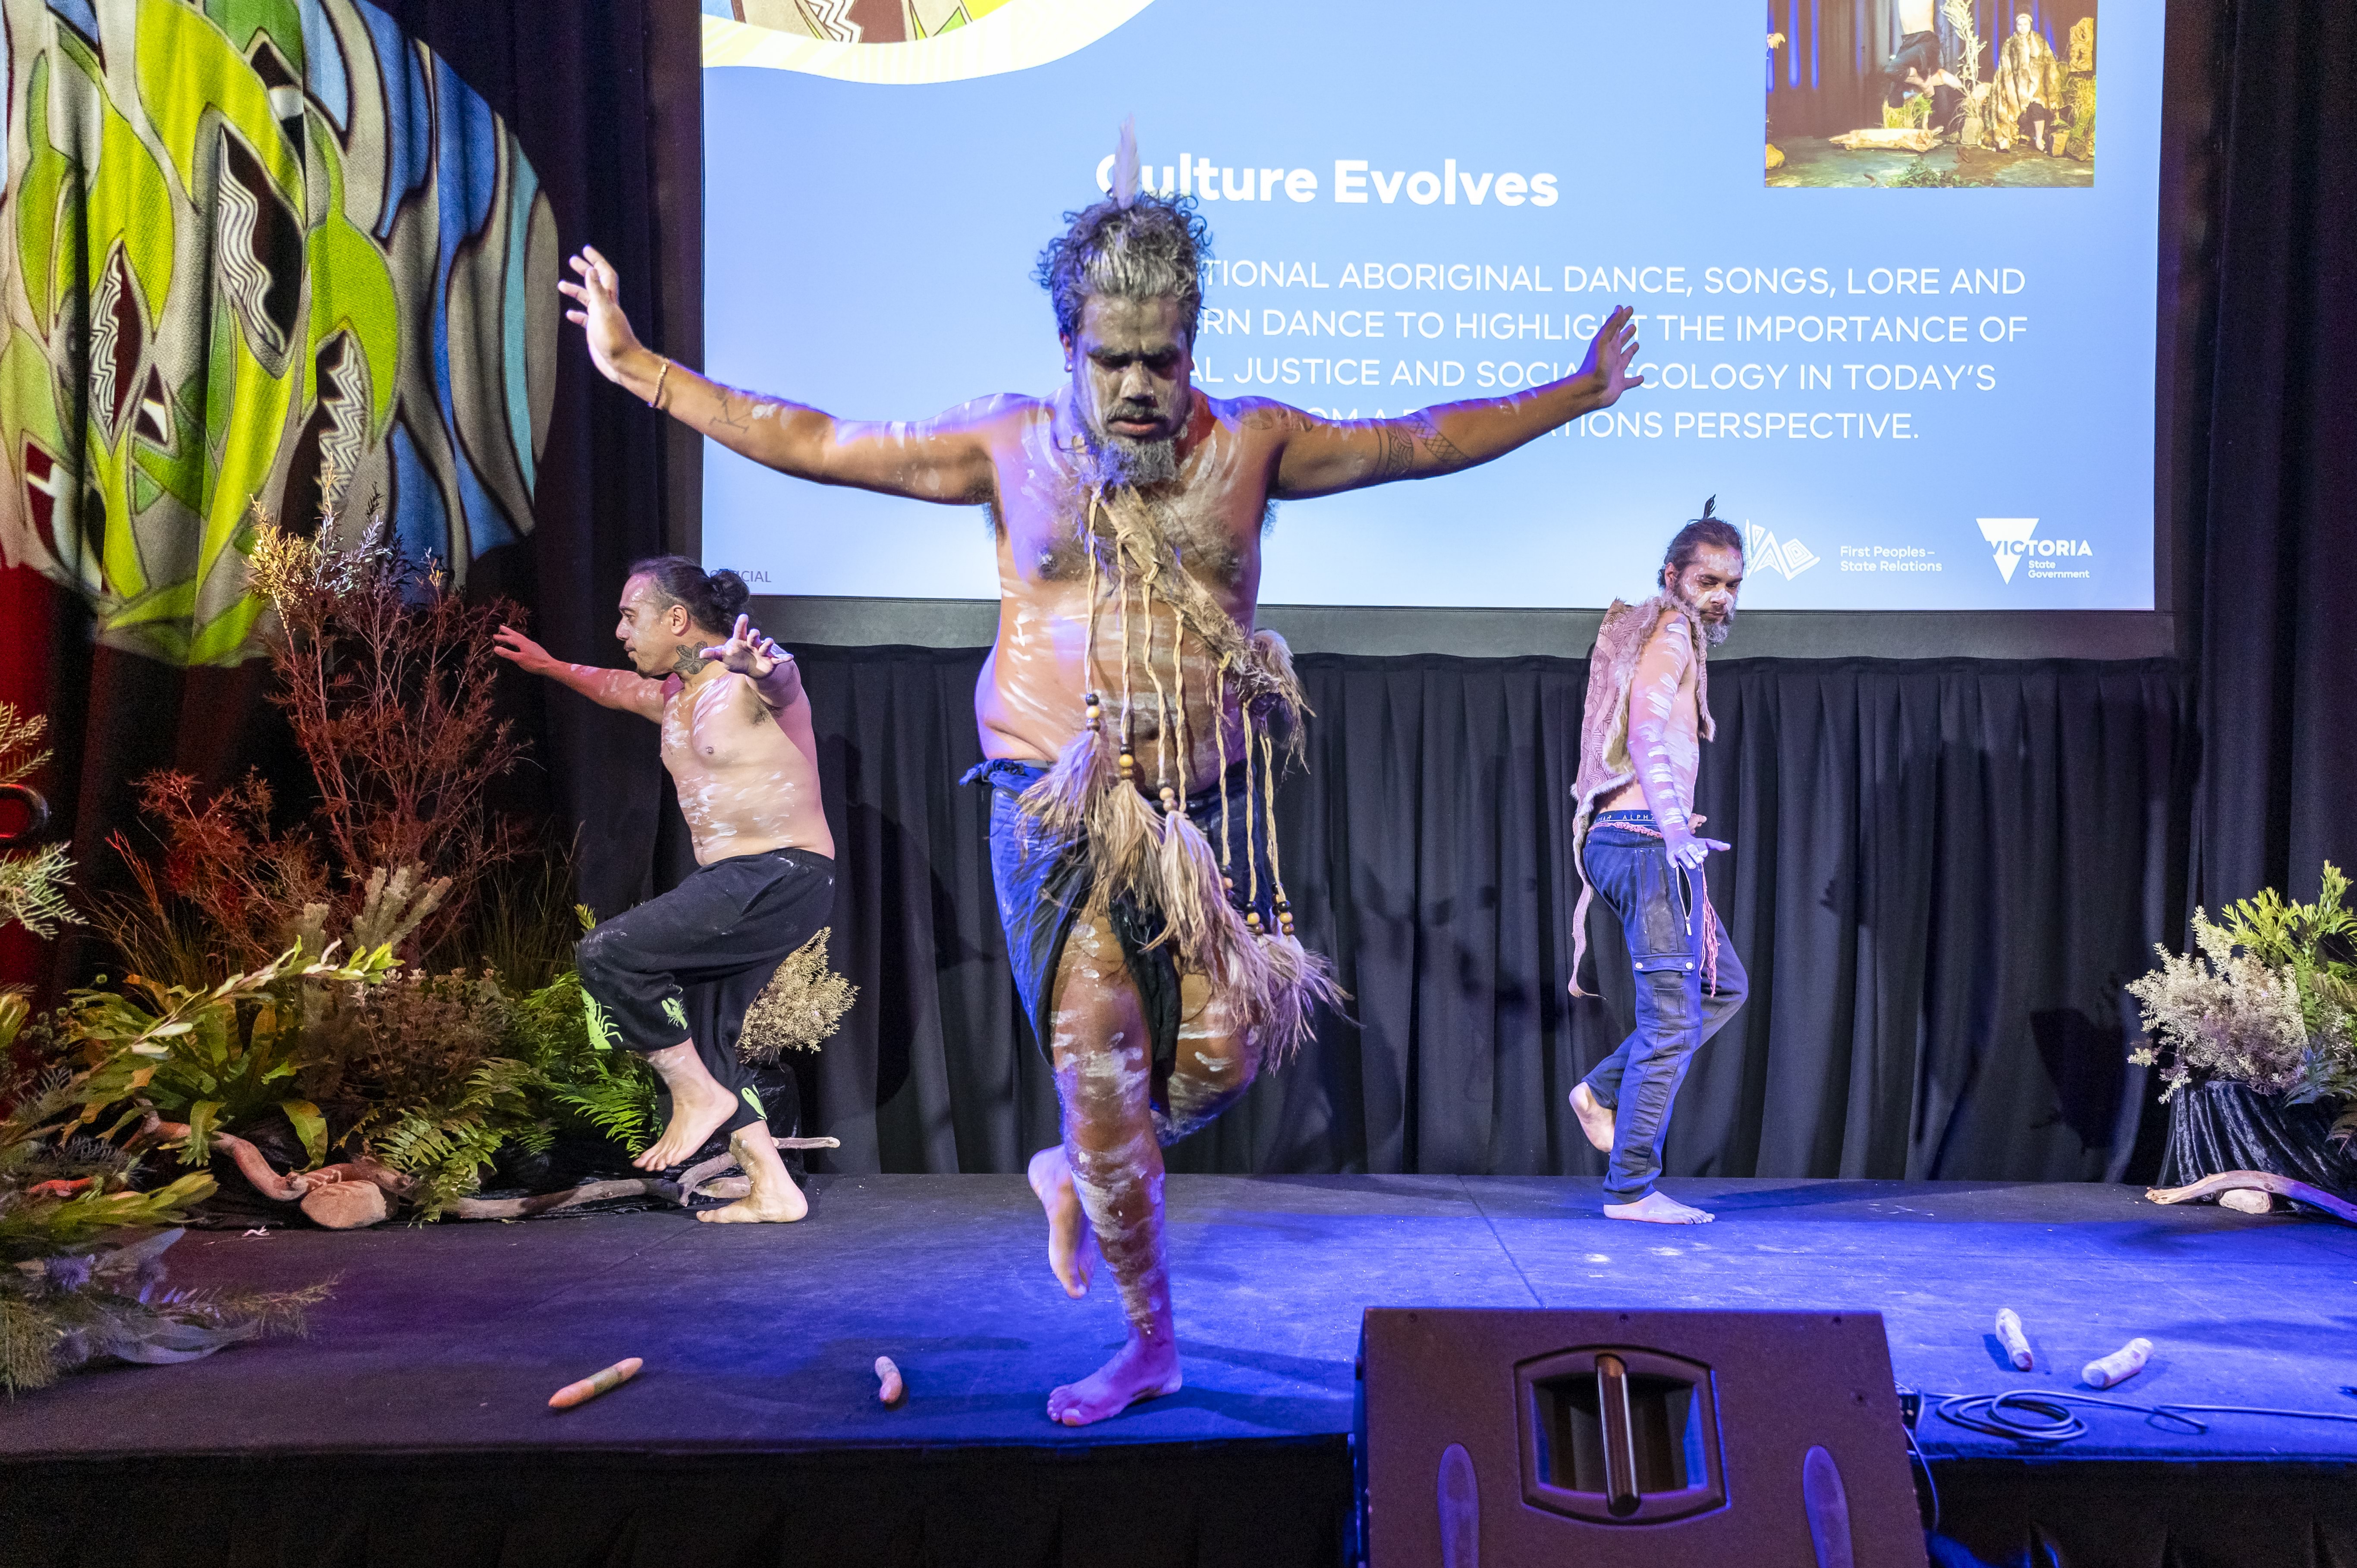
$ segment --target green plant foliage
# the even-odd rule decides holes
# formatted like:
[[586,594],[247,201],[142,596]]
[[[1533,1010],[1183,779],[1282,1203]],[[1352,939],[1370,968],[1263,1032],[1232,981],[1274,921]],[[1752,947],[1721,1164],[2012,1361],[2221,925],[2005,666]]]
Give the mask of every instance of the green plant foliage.
[[[2131,1055],[2136,1064],[2160,1066],[2168,1097],[2196,1078],[2225,1079],[2295,1102],[2357,1100],[2357,915],[2347,907],[2348,879],[2327,862],[2315,903],[2293,903],[2272,888],[2234,903],[2213,923],[2201,909],[2192,917],[2193,948],[2181,958],[2158,949],[2160,964],[2126,987],[2138,999],[2151,1043]],[[2357,1133],[2357,1112],[2336,1123],[2336,1138]]]
[[1958,175],[1953,171],[1935,169],[1920,157],[1910,162],[1900,174],[1890,177],[1886,183],[1892,188],[1943,188],[1977,187],[1986,183]]
[[215,1190],[210,1176],[190,1173],[150,1192],[136,1189],[137,1165],[119,1148],[74,1133],[105,1065],[76,1073],[52,1069],[30,1081],[10,1084],[9,1109],[0,1118],[0,1390],[10,1396],[46,1385],[66,1371],[99,1357],[148,1363],[184,1360],[264,1333],[301,1332],[303,1310],[324,1296],[326,1285],[288,1293],[184,1293],[162,1291],[162,1253],[177,1240],[188,1209]]
[[62,1036],[93,1063],[83,1120],[94,1122],[110,1109],[127,1108],[118,1128],[141,1112],[187,1123],[188,1133],[176,1142],[184,1164],[199,1167],[210,1158],[213,1133],[276,1109],[288,1118],[316,1165],[326,1155],[326,1125],[316,1105],[290,1091],[301,1065],[305,986],[363,985],[380,981],[395,964],[389,945],[371,948],[348,963],[337,961],[330,948],[307,960],[298,946],[264,966],[202,991],[128,976],[118,988],[88,987],[71,993],[63,1015]]
[[569,971],[522,1001],[514,1010],[512,1044],[516,1054],[534,1065],[553,1119],[561,1125],[608,1137],[634,1156],[652,1142],[656,1130],[657,1086],[654,1073],[641,1056],[608,1046],[588,1025],[593,1004],[582,991],[577,974]]
[[547,1148],[553,1133],[539,1115],[534,1090],[540,1088],[540,1076],[529,1063],[497,1058],[481,1062],[457,1093],[442,1103],[409,1106],[366,1133],[371,1155],[391,1168],[419,1179],[411,1197],[420,1219],[431,1219],[479,1187],[481,1168],[490,1164],[501,1147],[512,1141],[532,1151]]
[[83,924],[82,918],[67,899],[65,889],[70,884],[73,864],[63,844],[50,844],[28,855],[0,859],[0,923],[13,919],[41,939],[53,938],[61,926]]
[[574,859],[568,853],[511,864],[495,872],[466,923],[452,933],[431,955],[435,963],[490,969],[511,993],[537,991],[570,970],[576,939]]
[[[0,858],[0,925],[15,919],[42,940],[53,937],[59,927],[84,923],[64,895],[73,865],[63,845],[51,844],[29,854]],[[14,704],[0,701],[0,787],[18,784],[49,760],[50,749],[36,746],[48,723],[43,715],[23,715]]]

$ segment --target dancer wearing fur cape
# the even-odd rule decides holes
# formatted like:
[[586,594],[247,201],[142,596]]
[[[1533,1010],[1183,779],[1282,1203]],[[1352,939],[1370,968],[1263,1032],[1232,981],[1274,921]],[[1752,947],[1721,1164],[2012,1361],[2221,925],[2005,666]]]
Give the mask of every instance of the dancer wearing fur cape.
[[640,346],[617,304],[614,269],[586,248],[564,287],[599,371],[635,394],[751,459],[801,478],[992,510],[1003,596],[997,641],[976,691],[997,896],[1023,1004],[1052,1063],[1062,1108],[1062,1143],[1031,1160],[1031,1181],[1049,1214],[1050,1264],[1071,1296],[1084,1295],[1099,1252],[1114,1275],[1129,1332],[1111,1362],[1049,1395],[1049,1418],[1080,1426],[1181,1386],[1162,1228],[1163,1146],[1208,1122],[1308,1036],[1318,1006],[1341,1000],[1325,965],[1297,941],[1271,819],[1275,777],[1303,704],[1282,639],[1254,626],[1269,503],[1449,472],[1495,458],[1620,396],[1636,348],[1628,308],[1607,319],[1577,375],[1506,398],[1467,401],[1390,420],[1331,422],[1267,400],[1214,400],[1190,385],[1208,235],[1191,203],[1141,191],[1126,127],[1109,198],[1074,215],[1039,261],[1071,380],[1049,396],[985,398],[919,424],[860,424],[714,383]]

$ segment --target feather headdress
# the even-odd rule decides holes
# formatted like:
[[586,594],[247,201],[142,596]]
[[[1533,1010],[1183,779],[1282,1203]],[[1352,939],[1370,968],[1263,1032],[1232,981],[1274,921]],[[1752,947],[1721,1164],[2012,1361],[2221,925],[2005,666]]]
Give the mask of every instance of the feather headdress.
[[1141,188],[1140,167],[1135,132],[1135,115],[1125,119],[1120,129],[1111,173],[1111,192],[1117,205],[1125,208],[1135,204]]

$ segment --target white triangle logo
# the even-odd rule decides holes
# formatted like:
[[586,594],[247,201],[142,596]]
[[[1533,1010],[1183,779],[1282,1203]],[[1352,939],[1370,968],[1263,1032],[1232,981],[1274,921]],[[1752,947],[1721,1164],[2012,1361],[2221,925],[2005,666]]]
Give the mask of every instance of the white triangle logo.
[[2027,546],[2035,532],[2039,520],[2034,518],[1981,518],[1976,521],[1986,541],[1995,548],[1994,559],[2004,581],[2009,584]]

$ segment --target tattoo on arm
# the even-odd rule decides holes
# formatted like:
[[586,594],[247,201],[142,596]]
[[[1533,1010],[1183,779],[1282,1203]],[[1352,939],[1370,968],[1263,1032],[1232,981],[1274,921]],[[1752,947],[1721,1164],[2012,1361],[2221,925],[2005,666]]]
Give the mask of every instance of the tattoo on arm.
[[707,432],[729,429],[741,434],[749,433],[753,420],[768,416],[770,412],[764,400],[732,390],[720,388],[719,408],[708,422]]
[[1436,419],[1428,413],[1418,413],[1406,418],[1404,423],[1415,437],[1415,444],[1437,472],[1450,472],[1469,466],[1472,461],[1442,433]]

